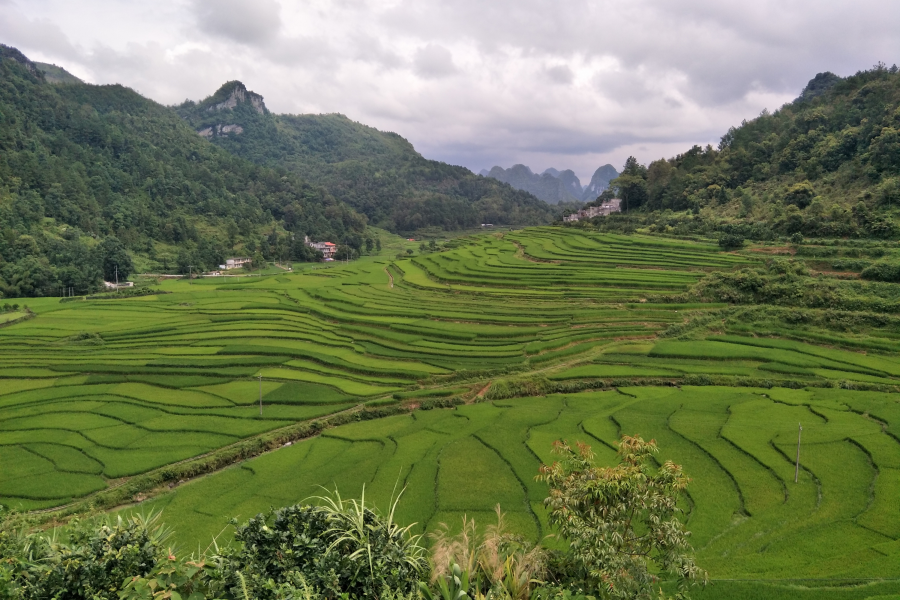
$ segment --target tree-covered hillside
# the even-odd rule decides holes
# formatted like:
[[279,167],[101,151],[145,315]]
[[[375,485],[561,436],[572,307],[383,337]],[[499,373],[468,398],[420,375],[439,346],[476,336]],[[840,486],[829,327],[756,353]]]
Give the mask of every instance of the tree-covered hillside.
[[55,294],[62,286],[83,293],[97,289],[109,252],[137,254],[156,260],[160,248],[178,254],[161,262],[172,268],[181,263],[203,269],[216,267],[234,247],[279,258],[304,258],[307,249],[301,244],[291,244],[290,231],[296,240],[306,234],[360,247],[366,219],[332,197],[328,192],[289,173],[259,166],[224,151],[199,136],[172,111],[122,86],[96,86],[83,84],[49,85],[40,69],[17,50],[0,45],[0,293],[8,297]]
[[471,227],[485,222],[513,225],[541,224],[552,220],[551,208],[539,199],[495,180],[475,175],[465,168],[423,158],[407,140],[394,133],[380,131],[353,121],[340,114],[314,115],[274,115],[264,108],[261,96],[248,92],[241,82],[228,82],[212,96],[198,103],[188,101],[174,109],[196,130],[230,152],[261,165],[284,168],[328,189],[333,195],[367,216],[372,223],[390,230],[407,232],[427,227],[438,227],[449,230]]
[[[611,182],[629,210],[656,211],[690,211],[694,226],[733,229],[749,237],[764,238],[780,235],[894,237],[899,233],[893,217],[900,200],[900,76],[896,67],[879,66],[842,79],[830,73],[817,74],[798,99],[771,114],[765,111],[757,118],[727,131],[717,148],[697,146],[671,159],[654,161],[646,168],[630,158],[619,178]],[[667,212],[653,215],[661,226],[685,227],[684,219]]]

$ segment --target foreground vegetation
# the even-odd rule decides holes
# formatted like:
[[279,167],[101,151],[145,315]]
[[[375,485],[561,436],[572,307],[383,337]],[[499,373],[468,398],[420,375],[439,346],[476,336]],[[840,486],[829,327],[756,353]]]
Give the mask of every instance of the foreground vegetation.
[[555,445],[563,460],[541,468],[541,477],[550,484],[551,494],[545,501],[568,549],[551,553],[507,531],[499,504],[496,509],[498,523],[479,538],[473,521],[463,518],[463,532],[448,536],[446,523],[435,533],[430,562],[418,536],[393,522],[399,495],[385,516],[366,504],[364,487],[361,500],[343,500],[338,492],[316,498],[321,505],[296,505],[253,518],[235,531],[235,542],[180,561],[171,547],[164,549],[169,532],[155,523],[157,517],[133,517],[95,527],[80,524],[70,529],[68,541],[15,530],[15,518],[0,519],[0,598],[21,599],[56,597],[95,598],[231,598],[271,600],[304,597],[368,599],[389,598],[459,599],[468,597],[525,600],[537,589],[544,594],[576,589],[605,598],[650,599],[662,576],[678,585],[680,598],[692,584],[705,583],[705,574],[694,564],[677,503],[689,480],[670,461],[657,470],[650,463],[656,444],[624,435],[619,448],[620,465],[612,469],[595,467],[589,447],[582,445],[577,453],[562,442]]

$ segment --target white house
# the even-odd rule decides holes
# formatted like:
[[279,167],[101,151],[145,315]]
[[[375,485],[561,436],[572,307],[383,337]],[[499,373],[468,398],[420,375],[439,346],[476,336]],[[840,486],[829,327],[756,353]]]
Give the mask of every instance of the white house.
[[621,212],[621,199],[617,198],[613,198],[603,203],[599,206],[594,206],[585,208],[563,218],[564,222],[574,222],[585,218],[589,219],[599,216],[607,216],[614,212]]
[[229,270],[233,269],[242,268],[246,264],[252,263],[252,259],[248,257],[236,257],[227,259],[225,265],[219,265],[220,269]]

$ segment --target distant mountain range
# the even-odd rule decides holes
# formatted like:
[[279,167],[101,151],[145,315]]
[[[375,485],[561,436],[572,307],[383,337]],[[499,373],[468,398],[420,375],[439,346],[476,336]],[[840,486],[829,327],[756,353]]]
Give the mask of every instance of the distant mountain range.
[[480,175],[502,181],[517,189],[528,192],[550,204],[591,202],[607,189],[611,180],[616,178],[619,174],[613,166],[609,164],[597,168],[588,186],[583,186],[572,170],[561,171],[550,167],[540,174],[536,174],[527,165],[517,164],[507,170],[495,165],[491,170],[481,170]]

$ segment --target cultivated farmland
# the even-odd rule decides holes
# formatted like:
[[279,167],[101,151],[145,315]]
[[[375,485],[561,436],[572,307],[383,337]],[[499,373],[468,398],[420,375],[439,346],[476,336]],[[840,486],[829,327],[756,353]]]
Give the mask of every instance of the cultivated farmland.
[[[660,460],[678,460],[695,480],[691,484],[688,525],[701,563],[718,579],[900,576],[900,522],[896,500],[900,487],[900,432],[883,424],[900,417],[899,406],[890,394],[828,389],[804,390],[685,386],[681,388],[625,387],[610,391],[507,400],[461,406],[452,411],[424,411],[338,427],[319,436],[201,480],[154,502],[178,526],[185,542],[211,538],[226,525],[226,515],[245,519],[265,510],[320,493],[322,486],[351,490],[365,483],[367,495],[385,504],[397,484],[408,486],[399,520],[420,523],[422,530],[434,530],[441,521],[458,525],[464,513],[485,524],[491,523],[493,505],[499,503],[519,531],[537,542],[549,533],[541,503],[548,489],[533,479],[540,462],[552,461],[550,442],[560,438],[590,442],[602,460],[614,461],[614,444],[621,432],[633,432],[657,439],[663,451]],[[795,485],[793,460],[799,421],[804,424],[803,468]]]
[[[0,474],[0,502],[25,510],[149,499],[145,507],[161,508],[186,545],[205,544],[235,516],[242,518],[305,498],[335,483],[348,495],[366,486],[373,498],[384,504],[397,483],[408,486],[399,519],[429,530],[467,514],[484,523],[499,502],[517,531],[536,541],[549,533],[541,503],[547,490],[533,480],[554,439],[587,440],[603,460],[612,460],[620,432],[657,438],[666,457],[683,464],[693,480],[686,505],[700,562],[715,578],[764,579],[900,576],[900,515],[894,501],[900,484],[900,395],[900,347],[889,323],[863,337],[851,330],[822,333],[789,315],[795,325],[754,337],[747,308],[673,300],[709,273],[761,264],[752,253],[723,253],[714,244],[546,228],[464,239],[454,249],[393,261],[378,258],[277,276],[163,282],[159,294],[116,300],[32,300],[25,318],[0,330],[0,464],[15,465]],[[253,452],[234,451],[235,459],[278,449],[183,485],[178,464],[194,464],[264,438]],[[793,482],[797,424],[803,423],[805,444],[799,482]]]

